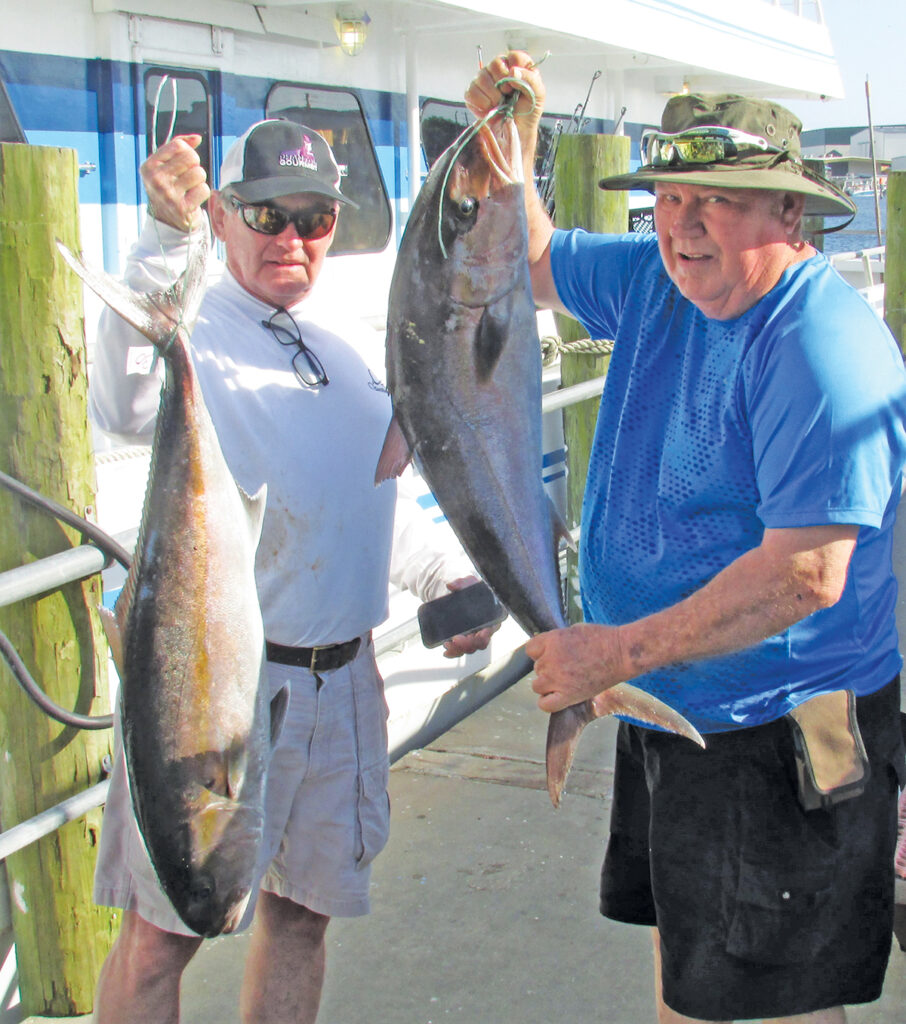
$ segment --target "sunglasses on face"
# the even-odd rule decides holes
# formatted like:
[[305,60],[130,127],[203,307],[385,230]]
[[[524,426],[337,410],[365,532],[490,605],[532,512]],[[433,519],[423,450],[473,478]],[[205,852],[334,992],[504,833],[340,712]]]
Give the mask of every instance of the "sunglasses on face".
[[280,344],[287,347],[295,347],[296,351],[292,359],[293,368],[297,378],[302,385],[313,388],[321,385],[326,386],[330,381],[323,366],[313,351],[307,347],[302,339],[300,329],[292,316],[286,309],[278,308],[269,319],[261,321],[262,326],[269,330]]
[[734,129],[715,126],[702,126],[675,133],[664,133],[651,128],[642,133],[640,147],[643,164],[651,167],[668,166],[680,164],[689,165],[710,164],[723,161],[728,158],[763,153],[783,153],[785,149],[770,143],[764,138]]
[[284,231],[289,224],[293,224],[300,239],[312,241],[326,237],[334,227],[338,211],[334,209],[322,209],[306,210],[292,213],[270,204],[246,204],[234,196],[230,196],[229,200],[234,209],[238,212],[247,226],[254,231],[267,235],[276,235]]

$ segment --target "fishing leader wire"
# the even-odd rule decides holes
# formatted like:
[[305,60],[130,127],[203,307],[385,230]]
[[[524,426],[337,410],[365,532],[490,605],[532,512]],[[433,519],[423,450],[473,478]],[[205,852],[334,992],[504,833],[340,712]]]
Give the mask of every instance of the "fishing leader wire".
[[[158,84],[152,109],[151,125],[152,153],[156,153],[161,146],[170,142],[174,135],[178,113],[178,85],[176,80],[165,73]],[[179,277],[170,266],[155,214],[149,198],[147,210],[153,225],[167,283],[163,290],[171,296],[173,307],[179,311],[170,343],[174,340],[179,327],[187,327],[185,320],[185,310],[179,300]],[[170,120],[166,135],[162,142],[158,142],[158,130],[161,108],[161,101],[164,88],[169,82],[171,97],[171,105]],[[206,236],[204,241],[192,243],[190,229],[190,259],[186,262],[191,262],[191,248],[193,244],[203,244],[210,248],[212,244],[209,224],[206,217]],[[155,348],[149,372],[154,372],[161,355],[160,351]]]
[[[501,79],[495,84],[499,85],[506,83],[517,84],[522,88],[512,92],[502,103],[482,117],[462,133],[453,145],[457,147],[449,162],[441,185],[437,224],[438,242],[443,259],[447,259],[448,254],[443,239],[443,205],[450,175],[459,156],[479,132],[483,130],[498,115],[506,118],[515,117],[515,107],[521,91],[528,94],[533,106],[527,113],[532,113],[537,106],[537,98],[531,87],[524,80],[509,76]],[[503,180],[511,184],[515,183],[503,165],[504,161],[502,153],[494,140],[500,159],[499,163],[493,154],[487,154],[496,171]],[[531,67],[537,67],[542,61],[538,61]],[[540,60],[546,59],[547,54]]]

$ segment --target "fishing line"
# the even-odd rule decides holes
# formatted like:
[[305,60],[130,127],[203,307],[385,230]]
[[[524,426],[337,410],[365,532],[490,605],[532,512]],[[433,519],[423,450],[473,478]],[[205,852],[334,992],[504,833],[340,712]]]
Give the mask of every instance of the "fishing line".
[[[165,145],[173,139],[178,112],[178,85],[176,80],[165,73],[159,82],[152,108],[152,129],[153,153],[157,152],[161,145]],[[187,327],[184,318],[185,311],[180,302],[177,290],[180,275],[175,274],[170,265],[165,251],[156,217],[149,201],[148,211],[151,218],[168,283],[163,290],[170,295],[177,314],[173,334],[168,345],[172,343],[180,327]],[[161,100],[164,88],[168,83],[170,87],[172,106],[167,134],[162,143],[158,143],[158,130]],[[149,372],[154,373],[161,355],[160,351],[155,347]],[[190,253],[192,244],[190,231]],[[200,244],[209,244],[208,238],[205,243]]]
[[152,110],[152,139],[154,143],[153,152],[156,152],[160,145],[157,140],[158,136],[158,122],[160,110],[160,102],[164,86],[169,82],[171,86],[172,96],[172,107],[170,123],[167,134],[163,144],[169,142],[173,135],[177,116],[178,88],[176,80],[165,74],[162,78],[158,86]]
[[[487,126],[493,118],[499,115],[505,118],[515,116],[515,107],[521,92],[527,93],[533,105],[526,113],[530,114],[537,108],[537,97],[530,85],[521,79],[509,76],[499,80],[496,84],[500,85],[505,83],[518,84],[521,88],[512,92],[502,103],[478,120],[465,131],[453,145],[456,147],[449,162],[441,184],[440,200],[438,204],[437,235],[442,258],[447,258],[448,254],[442,237],[443,205],[449,178],[456,161],[464,150],[479,132]],[[509,184],[514,183],[514,179],[495,160],[494,167],[500,177]],[[494,144],[503,159],[495,138]],[[531,67],[537,67],[539,61]],[[546,59],[549,52],[542,59]]]

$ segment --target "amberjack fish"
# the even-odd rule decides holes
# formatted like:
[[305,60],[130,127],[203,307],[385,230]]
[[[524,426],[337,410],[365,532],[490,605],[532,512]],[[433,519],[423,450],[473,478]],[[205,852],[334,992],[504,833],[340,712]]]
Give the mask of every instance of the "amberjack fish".
[[151,341],[165,364],[165,377],[154,438],[148,483],[134,559],[113,613],[105,615],[105,625],[121,680],[121,717],[131,797],[142,838],[163,888],[185,924],[200,935],[211,936],[235,930],[248,904],[263,827],[264,784],[270,749],[271,715],[263,676],[264,632],[254,579],[254,560],[265,508],[265,487],[251,498],[239,488],[228,468],[198,384],[190,353],[189,336],[205,286],[206,242],[193,245],[185,275],[172,290],[142,296],[105,274],[95,272],[60,245],[65,260],[106,303]]
[[[377,467],[376,482],[399,474],[413,456],[446,517],[479,572],[526,633],[533,634],[566,626],[558,559],[559,540],[569,534],[544,490],[542,478],[541,351],[527,263],[528,246],[521,148],[508,103],[467,130],[436,160],[415,202],[400,245],[390,291],[387,332],[387,375],[395,411]],[[548,792],[557,807],[582,728],[599,715],[590,701],[551,714],[546,747]],[[691,724],[661,701],[626,683],[607,690],[607,713],[622,713],[703,741]]]

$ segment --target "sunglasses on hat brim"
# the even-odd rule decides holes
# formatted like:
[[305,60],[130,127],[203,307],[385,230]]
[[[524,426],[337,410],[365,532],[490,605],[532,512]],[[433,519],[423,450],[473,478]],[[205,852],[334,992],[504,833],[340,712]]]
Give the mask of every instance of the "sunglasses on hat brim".
[[784,148],[770,142],[765,138],[735,129],[718,126],[700,126],[673,133],[666,133],[651,128],[642,133],[640,144],[642,163],[647,167],[665,167],[681,165],[706,165],[722,162],[732,158],[771,153],[780,154],[786,152]]

